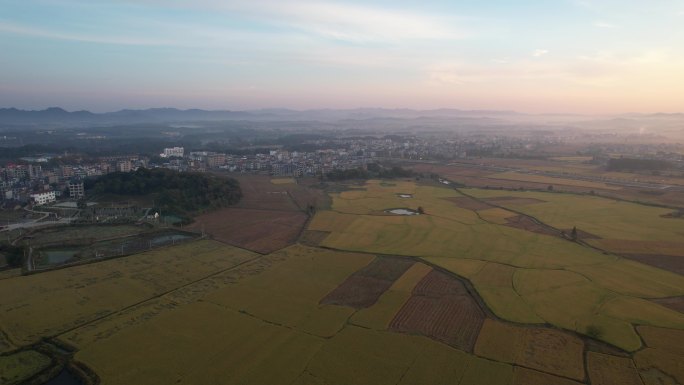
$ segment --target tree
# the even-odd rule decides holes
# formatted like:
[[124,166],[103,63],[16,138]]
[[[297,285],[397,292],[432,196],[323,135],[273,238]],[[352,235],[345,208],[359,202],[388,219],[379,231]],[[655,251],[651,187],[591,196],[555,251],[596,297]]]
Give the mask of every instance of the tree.
[[602,337],[603,333],[603,329],[599,326],[591,324],[587,326],[586,331],[586,335],[590,337],[595,339],[599,339]]
[[576,226],[574,226],[571,232],[571,239],[574,241],[576,241],[578,237]]
[[23,257],[24,251],[23,247],[15,246],[7,244],[9,245],[0,245],[0,250],[5,254],[5,258],[7,263],[10,267],[20,267],[23,262]]
[[423,208],[424,207],[420,206],[417,208],[417,212],[420,214],[424,214],[425,213]]
[[553,185],[548,185],[547,190],[549,191],[553,191],[554,189]]

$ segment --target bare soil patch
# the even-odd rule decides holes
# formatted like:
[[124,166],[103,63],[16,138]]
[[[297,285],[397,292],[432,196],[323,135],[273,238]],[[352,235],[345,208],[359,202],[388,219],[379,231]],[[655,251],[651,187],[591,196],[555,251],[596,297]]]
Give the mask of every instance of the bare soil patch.
[[234,207],[267,210],[278,210],[297,211],[299,208],[288,194],[288,185],[276,185],[272,184],[269,176],[238,176],[234,177],[239,181],[243,196],[239,203]]
[[672,297],[668,298],[656,299],[651,300],[651,301],[659,304],[674,310],[684,313],[684,295],[679,297]]
[[623,254],[621,255],[627,258],[633,260],[652,266],[676,273],[684,275],[684,256],[659,255],[657,254]]
[[353,274],[320,301],[321,304],[329,304],[352,307],[358,309],[366,308],[372,306],[386,290],[414,264],[414,261],[407,258],[377,257],[371,263]]
[[513,217],[505,218],[508,223],[504,226],[508,226],[532,232],[546,235],[555,236],[560,236],[560,232],[547,227],[540,224],[536,222],[532,219],[526,216],[519,215]]
[[460,281],[439,271],[432,271],[421,280],[413,290],[412,295],[396,315],[390,324],[390,330],[407,333],[424,335],[460,349],[472,352],[476,340],[485,319],[485,315]]
[[444,199],[454,203],[457,207],[475,211],[494,208],[494,206],[484,203],[472,198],[468,197],[451,197],[449,198],[444,198]]
[[515,205],[529,205],[533,204],[546,203],[546,201],[534,198],[526,198],[510,196],[503,196],[501,197],[485,198],[484,201],[489,202],[493,204],[500,205],[504,204]]
[[269,253],[295,243],[307,219],[307,215],[300,211],[275,211],[233,208],[225,208],[197,217],[190,229],[196,230],[203,230],[219,241],[261,253]]

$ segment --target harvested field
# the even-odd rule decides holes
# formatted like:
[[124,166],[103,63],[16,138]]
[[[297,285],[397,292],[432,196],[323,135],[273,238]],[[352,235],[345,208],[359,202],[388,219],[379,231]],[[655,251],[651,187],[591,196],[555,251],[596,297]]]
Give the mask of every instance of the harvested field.
[[432,271],[422,279],[416,286],[413,291],[413,295],[439,298],[440,297],[452,295],[469,295],[464,285],[458,280],[439,271]]
[[268,176],[237,176],[234,178],[239,181],[243,196],[240,201],[235,207],[268,210],[285,210],[296,211],[298,208],[287,193],[287,185],[277,185],[273,184]]
[[421,279],[433,269],[423,263],[415,263],[398,279],[394,283],[378,300],[373,306],[356,312],[350,320],[351,323],[368,328],[378,330],[387,330],[390,323],[396,314],[411,296],[411,292]]
[[592,352],[587,352],[587,369],[589,376],[592,385],[643,385],[633,361],[628,358],[617,357],[600,353]]
[[289,178],[272,180],[267,176],[261,176],[254,175],[250,176],[236,176],[235,178],[239,181],[241,189],[243,193],[243,197],[235,207],[268,210],[306,211],[308,206],[313,206],[319,208],[324,207],[329,199],[322,189],[314,188],[309,187],[313,181],[304,179],[296,183]]
[[583,354],[584,344],[580,339],[567,333],[552,329],[542,328],[524,328],[488,319],[485,322],[475,347],[476,354],[486,358],[518,365],[558,376],[580,380],[584,379],[584,371]]
[[299,235],[307,219],[307,215],[298,211],[274,211],[233,208],[224,208],[198,217],[190,228],[197,231],[202,229],[213,236],[218,241],[261,253],[269,253],[294,243]]
[[545,203],[546,201],[539,199],[533,198],[529,198],[510,196],[503,196],[501,197],[497,197],[482,199],[485,201],[497,205],[503,204],[510,205],[528,205],[532,204]]
[[288,185],[283,185],[287,190],[290,197],[299,208],[301,210],[306,211],[310,205],[318,209],[324,209],[330,206],[330,199],[322,189],[315,188],[311,188],[299,183],[300,184]]
[[488,204],[479,201],[469,197],[456,197],[442,198],[453,203],[460,208],[462,208],[475,211],[480,210],[484,210],[494,208],[494,207]]
[[485,315],[460,281],[441,272],[433,270],[424,277],[414,289],[412,295],[397,314],[390,324],[390,330],[407,333],[421,334],[463,350],[472,351],[477,336],[484,321]]
[[315,247],[320,245],[320,243],[331,233],[326,231],[308,230],[304,230],[299,239],[299,243],[303,244],[303,245]]
[[626,258],[669,271],[684,275],[684,256],[659,255],[655,254],[621,254]]
[[678,297],[674,297],[658,299],[653,299],[652,301],[661,305],[680,312],[684,313],[684,296],[680,296]]
[[412,260],[403,258],[377,257],[374,261],[350,276],[339,286],[331,292],[320,301],[321,304],[329,304],[352,307],[358,309],[366,308],[372,306],[386,290],[414,264]]
[[520,215],[512,217],[506,218],[507,223],[506,226],[508,226],[528,231],[535,233],[553,236],[560,236],[559,232],[538,223],[529,217]]

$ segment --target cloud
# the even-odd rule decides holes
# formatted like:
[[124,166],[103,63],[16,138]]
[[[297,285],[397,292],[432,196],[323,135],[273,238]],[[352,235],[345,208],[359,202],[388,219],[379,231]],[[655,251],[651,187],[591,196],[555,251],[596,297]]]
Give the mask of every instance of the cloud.
[[323,38],[360,43],[369,42],[402,42],[408,40],[449,40],[462,38],[463,34],[456,30],[450,22],[439,15],[385,8],[381,8],[324,1],[290,1],[258,0],[237,4],[223,4],[205,0],[205,4],[211,4],[229,11],[242,13],[247,16],[270,24],[281,25]]
[[128,36],[99,36],[91,34],[63,32],[11,23],[0,22],[0,32],[29,36],[53,39],[103,44],[126,45],[144,46],[165,45],[172,45],[175,43],[171,40],[165,40],[144,38]]
[[491,62],[497,64],[506,64],[510,63],[510,59],[508,58],[503,58],[499,59],[492,59]]
[[[254,21],[274,26],[287,27],[321,38],[359,43],[370,42],[403,42],[407,40],[450,40],[464,38],[464,32],[454,27],[454,17],[393,7],[377,7],[339,2],[304,0],[283,1],[279,0],[228,1],[222,0],[177,0],[173,1],[163,0],[140,0],[133,2],[124,0],[130,4],[166,8],[179,8],[220,13],[233,17],[245,17]],[[104,0],[91,0],[99,3]]]
[[594,23],[594,26],[605,29],[612,29],[617,27],[616,25],[606,22],[602,21],[598,21]]
[[532,54],[533,57],[541,57],[548,54],[549,52],[548,50],[544,49],[536,49]]

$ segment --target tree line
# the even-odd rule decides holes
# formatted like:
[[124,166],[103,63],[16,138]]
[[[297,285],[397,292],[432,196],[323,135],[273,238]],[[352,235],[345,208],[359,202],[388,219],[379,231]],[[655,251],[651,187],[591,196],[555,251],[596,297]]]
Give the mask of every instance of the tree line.
[[411,170],[405,169],[401,167],[395,166],[391,168],[385,168],[375,163],[367,164],[367,169],[362,168],[348,169],[347,170],[337,169],[333,170],[325,175],[328,180],[339,181],[353,179],[388,179],[410,177],[414,176],[414,172]]
[[140,168],[136,171],[128,173],[118,172],[107,174],[96,179],[86,181],[86,190],[99,194],[107,193],[111,194],[140,196],[154,193],[156,206],[167,211],[175,212],[180,214],[208,208],[215,208],[235,204],[243,197],[238,181],[232,178],[227,178],[197,173],[183,173],[163,168],[153,169]]
[[650,159],[619,158],[612,158],[608,160],[607,167],[607,171],[623,171],[654,170],[652,171],[666,170],[671,168],[674,166],[669,162],[664,160]]

